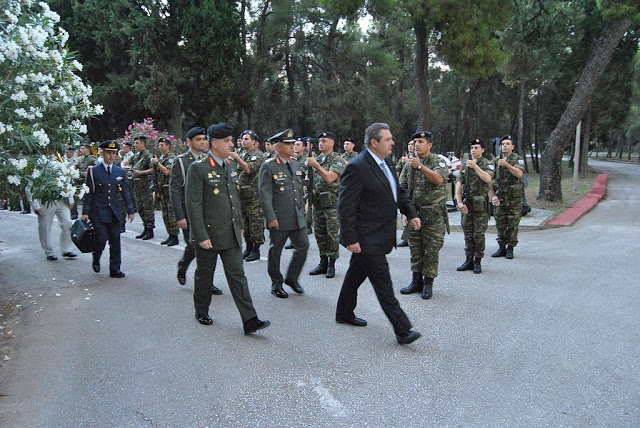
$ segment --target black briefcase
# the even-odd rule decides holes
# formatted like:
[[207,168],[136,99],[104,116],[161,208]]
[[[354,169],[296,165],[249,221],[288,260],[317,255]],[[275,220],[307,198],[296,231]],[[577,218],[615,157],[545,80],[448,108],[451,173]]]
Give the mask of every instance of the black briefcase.
[[73,242],[82,253],[88,253],[93,251],[94,247],[94,236],[95,234],[94,229],[90,222],[84,222],[78,218],[73,224],[70,230],[71,238]]

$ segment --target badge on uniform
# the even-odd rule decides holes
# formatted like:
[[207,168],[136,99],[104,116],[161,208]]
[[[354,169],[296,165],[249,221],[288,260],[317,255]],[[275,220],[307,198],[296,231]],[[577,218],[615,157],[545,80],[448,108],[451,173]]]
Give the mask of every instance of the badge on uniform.
[[439,165],[441,168],[445,168],[446,167],[446,163],[444,162],[440,162]]
[[280,189],[281,193],[282,192],[285,190],[284,186],[281,186]]
[[237,172],[236,170],[232,170],[231,172],[230,170],[230,175],[231,177],[235,177],[237,176]]
[[117,178],[116,176],[116,181],[118,181],[118,182],[122,180],[124,178],[122,176],[118,176]]
[[523,159],[520,159],[518,162],[519,164],[524,165],[524,163],[525,163]]
[[278,175],[276,174],[274,174],[273,177],[274,180],[278,178]]
[[175,161],[173,160],[175,159],[171,158],[169,160],[168,158],[168,163],[171,164]]
[[213,190],[214,195],[218,195],[220,191],[219,190],[217,187]]
[[300,170],[296,170],[295,173],[296,176],[302,176],[302,171]]
[[212,173],[208,173],[208,178],[213,178],[213,174]]
[[341,162],[336,162],[336,165],[340,167],[344,166],[343,165],[343,163]]
[[253,157],[252,156],[250,160],[252,160],[252,161],[257,159],[257,157],[255,154]]
[[496,167],[492,164],[490,164],[489,163],[488,168],[493,171],[495,168]]

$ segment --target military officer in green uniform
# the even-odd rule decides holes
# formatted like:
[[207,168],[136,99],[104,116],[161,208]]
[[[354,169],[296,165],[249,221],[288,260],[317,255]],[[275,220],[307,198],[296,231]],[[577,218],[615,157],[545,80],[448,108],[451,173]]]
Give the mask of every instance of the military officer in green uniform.
[[208,156],[192,164],[187,173],[186,190],[186,206],[191,236],[196,252],[197,269],[195,274],[194,301],[196,319],[203,325],[211,325],[213,322],[208,313],[212,294],[211,285],[218,257],[220,257],[231,293],[241,317],[246,335],[269,326],[269,321],[259,319],[253,305],[243,268],[242,249],[242,219],[237,180],[237,170],[228,158],[234,146],[232,135],[233,129],[229,124],[220,123],[209,127],[207,131],[210,151]]
[[307,159],[308,168],[313,168],[313,191],[312,195],[313,215],[313,221],[316,239],[320,254],[320,263],[308,274],[313,275],[325,274],[326,278],[333,278],[335,274],[335,261],[339,256],[339,225],[337,213],[337,203],[340,180],[340,176],[345,166],[344,161],[340,155],[334,151],[335,138],[333,132],[323,132],[318,135],[320,153],[319,157],[311,156]]
[[275,150],[275,146],[269,139],[265,139],[265,152],[264,154],[265,160],[274,158],[278,155],[277,154]]
[[485,233],[487,229],[489,218],[488,209],[489,189],[494,175],[495,167],[493,163],[483,157],[485,150],[485,143],[477,138],[469,143],[470,159],[465,162],[455,184],[456,199],[462,216],[461,221],[465,242],[465,262],[457,268],[457,271],[473,270],[477,275],[482,272],[481,261],[484,256],[485,246]]
[[448,222],[448,216],[445,204],[447,200],[446,186],[448,175],[448,170],[445,162],[439,155],[431,153],[433,145],[431,132],[425,131],[418,131],[412,137],[414,143],[416,155],[404,166],[400,179],[400,185],[406,188],[411,168],[415,169],[412,201],[419,213],[422,226],[420,230],[411,230],[409,236],[409,242],[411,262],[413,277],[410,285],[400,290],[401,294],[421,293],[423,299],[431,299],[433,283],[438,274],[439,252],[443,245],[446,226]]
[[358,152],[354,150],[355,146],[355,141],[351,138],[346,138],[343,142],[343,147],[344,151],[342,155],[346,165],[352,159],[359,154],[358,153]]
[[134,139],[134,145],[137,152],[132,159],[132,164],[133,184],[137,210],[143,222],[144,229],[142,233],[136,236],[136,239],[148,240],[154,237],[153,230],[155,226],[155,218],[152,194],[150,190],[150,182],[149,180],[153,173],[153,167],[151,162],[152,154],[146,149],[147,137],[141,136]]
[[173,246],[179,244],[178,233],[179,233],[170,199],[169,182],[169,177],[175,157],[170,154],[171,144],[167,138],[161,137],[158,141],[159,150],[161,154],[159,158],[154,155],[151,161],[155,168],[157,191],[161,205],[163,220],[168,234],[168,238],[160,243],[162,245]]
[[239,171],[238,182],[244,229],[244,237],[246,245],[243,257],[247,262],[254,262],[260,260],[260,247],[264,242],[264,219],[260,205],[258,190],[258,177],[260,168],[264,161],[264,154],[258,149],[259,142],[259,138],[257,134],[251,130],[247,130],[242,133],[243,154],[241,155],[235,152],[231,152],[231,158],[236,162],[239,167]]
[[514,248],[518,242],[518,229],[521,216],[524,197],[524,189],[522,181],[525,167],[525,160],[515,152],[511,136],[507,135],[502,138],[500,144],[502,155],[495,160],[496,172],[496,184],[497,192],[492,194],[492,203],[497,207],[495,216],[499,248],[491,257],[501,257],[506,256],[507,259],[514,259]]
[[[309,245],[304,212],[304,196],[303,185],[304,175],[302,164],[293,157],[293,132],[290,128],[270,138],[276,146],[277,157],[266,161],[261,167],[259,181],[260,199],[270,234],[270,242],[268,260],[268,272],[272,282],[271,293],[279,298],[287,298],[288,294],[283,289],[283,282],[291,287],[295,292],[300,294],[304,291],[298,282],[300,273],[306,260]],[[291,238],[294,251],[291,261],[284,278],[280,270],[281,253],[287,239]]]
[[96,159],[91,153],[91,146],[85,143],[81,145],[79,151],[81,156],[78,159],[75,165],[76,169],[79,171],[81,178],[78,179],[83,183],[84,183],[87,173],[88,168],[97,164]]

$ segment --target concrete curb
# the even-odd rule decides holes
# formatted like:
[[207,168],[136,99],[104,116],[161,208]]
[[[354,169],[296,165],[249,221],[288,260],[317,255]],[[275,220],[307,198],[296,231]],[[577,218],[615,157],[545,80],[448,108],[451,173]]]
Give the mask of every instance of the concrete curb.
[[601,199],[605,196],[608,176],[605,174],[599,174],[595,181],[593,186],[589,193],[583,198],[561,213],[546,223],[546,226],[551,227],[558,227],[571,226],[596,206]]

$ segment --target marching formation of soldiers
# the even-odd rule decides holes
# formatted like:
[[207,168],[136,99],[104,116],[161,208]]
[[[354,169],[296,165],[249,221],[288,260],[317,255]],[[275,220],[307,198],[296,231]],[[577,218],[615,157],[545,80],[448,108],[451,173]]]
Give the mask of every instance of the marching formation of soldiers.
[[[271,293],[278,298],[289,297],[282,285],[288,285],[295,293],[305,293],[298,279],[306,260],[309,246],[308,234],[314,232],[319,251],[319,264],[307,273],[332,278],[336,275],[335,262],[339,256],[338,194],[341,176],[347,164],[357,156],[355,141],[349,137],[342,141],[344,153],[340,154],[335,150],[336,136],[328,131],[317,134],[318,154],[313,151],[314,138],[304,136],[295,138],[292,130],[286,130],[264,140],[265,153],[260,150],[261,139],[253,130],[246,130],[233,142],[231,125],[221,123],[208,128],[196,127],[186,132],[188,151],[173,158],[169,140],[159,139],[159,157],[149,152],[146,137],[135,138],[133,152],[130,143],[123,144],[121,156],[114,162],[126,171],[136,209],[143,221],[144,230],[136,238],[146,240],[152,239],[155,225],[153,190],[160,204],[168,238],[161,244],[171,246],[179,243],[178,233],[182,229],[186,247],[178,264],[177,277],[180,284],[186,284],[186,272],[192,260],[197,259],[194,292],[196,319],[205,326],[212,323],[208,310],[212,295],[223,294],[212,282],[216,261],[220,255],[231,292],[240,312],[247,334],[268,326],[269,322],[258,319],[251,300],[242,264],[259,261],[267,230],[269,234],[268,273],[271,280]],[[499,248],[491,257],[513,258],[524,194],[522,183],[524,159],[513,152],[511,136],[504,136],[500,142],[501,153],[494,161],[484,157],[485,143],[477,138],[469,143],[469,159],[465,161],[455,184],[455,200],[461,213],[465,244],[465,262],[456,270],[481,273],[490,208],[495,212]],[[396,165],[400,186],[407,188],[422,225],[417,231],[407,227],[406,239],[410,248],[411,283],[400,290],[401,294],[419,293],[424,300],[432,298],[434,281],[438,275],[439,252],[443,246],[445,233],[449,231],[446,187],[450,171],[443,157],[432,152],[434,144],[431,132],[418,130],[410,139],[408,153]],[[73,162],[85,182],[89,168],[101,162],[93,157],[89,145],[82,145],[77,159],[72,151],[67,152],[66,161]],[[293,249],[293,256],[285,275],[280,272],[280,261],[283,248]],[[129,210],[121,197],[120,206],[123,214]],[[122,216],[122,232],[126,215]]]

